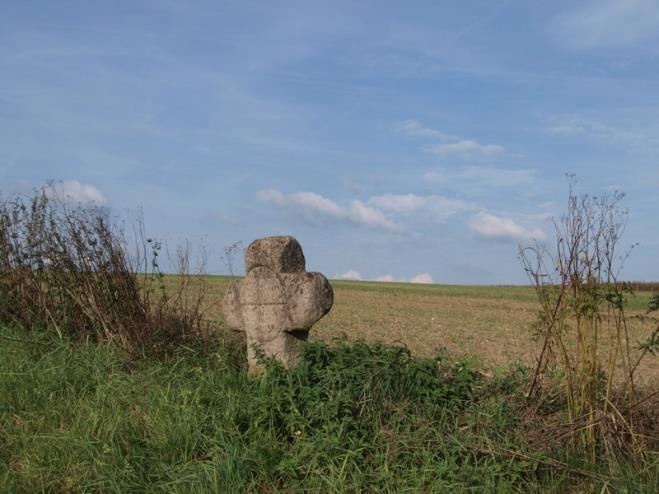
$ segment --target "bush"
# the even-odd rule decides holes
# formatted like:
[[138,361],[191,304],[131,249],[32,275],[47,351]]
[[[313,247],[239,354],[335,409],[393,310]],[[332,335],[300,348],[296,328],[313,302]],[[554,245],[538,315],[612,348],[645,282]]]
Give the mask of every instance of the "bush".
[[75,205],[53,194],[55,187],[49,186],[37,191],[31,196],[17,195],[0,203],[0,323],[16,325],[27,330],[43,329],[55,332],[61,337],[65,334],[81,341],[115,341],[132,352],[160,351],[204,330],[207,324],[201,313],[201,291],[195,298],[183,292],[188,280],[189,251],[178,251],[177,258],[182,277],[179,289],[167,290],[158,263],[161,244],[144,238],[141,221],[135,224],[138,254],[131,259],[127,240],[107,209],[92,205]]
[[565,216],[555,223],[555,243],[551,246],[538,244],[521,249],[522,263],[536,289],[541,308],[536,327],[542,343],[540,354],[527,390],[528,397],[539,391],[542,376],[559,376],[563,388],[562,399],[567,413],[568,435],[594,458],[603,451],[614,457],[622,451],[635,453],[644,450],[643,434],[636,434],[639,397],[634,378],[639,361],[633,359],[626,312],[626,297],[631,291],[628,285],[619,279],[621,268],[630,251],[621,251],[620,242],[625,229],[627,213],[620,205],[625,195],[618,193],[596,197],[576,194],[572,182]]
[[281,435],[281,439],[292,438],[291,434],[323,430],[330,426],[347,434],[363,435],[366,431],[360,429],[366,425],[370,431],[371,425],[385,423],[395,416],[415,415],[419,409],[440,407],[444,412],[455,413],[471,400],[477,376],[467,365],[459,363],[451,367],[438,360],[414,358],[406,347],[391,347],[376,343],[335,341],[333,347],[322,343],[308,343],[303,347],[301,363],[288,371],[273,361],[268,363],[268,370],[262,378],[257,396],[266,396],[270,401],[262,407]]

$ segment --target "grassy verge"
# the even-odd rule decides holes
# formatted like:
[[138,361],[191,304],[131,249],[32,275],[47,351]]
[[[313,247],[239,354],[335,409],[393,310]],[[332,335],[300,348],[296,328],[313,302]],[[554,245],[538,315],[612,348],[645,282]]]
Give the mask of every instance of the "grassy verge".
[[213,351],[185,348],[166,360],[129,361],[121,350],[111,345],[76,345],[44,335],[0,329],[0,489],[5,492],[364,492],[376,491],[475,492],[655,492],[659,491],[659,463],[651,457],[621,464],[614,472],[606,464],[590,464],[564,448],[539,452],[526,444],[521,409],[525,370],[519,369],[486,379],[463,360],[412,357],[404,348],[372,344],[339,342],[331,346],[318,341],[307,346],[302,364],[290,373],[274,367],[267,373],[251,380],[245,375],[243,351],[239,345],[219,344]]

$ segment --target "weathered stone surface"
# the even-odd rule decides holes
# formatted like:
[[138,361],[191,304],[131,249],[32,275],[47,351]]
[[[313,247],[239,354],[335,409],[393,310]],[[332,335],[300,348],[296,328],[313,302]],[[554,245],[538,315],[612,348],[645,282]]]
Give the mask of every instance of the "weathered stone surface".
[[250,373],[259,371],[258,353],[266,357],[275,357],[286,367],[294,366],[299,357],[299,345],[307,339],[310,327],[331,310],[333,302],[333,291],[329,282],[321,273],[305,273],[305,261],[301,246],[293,237],[268,237],[252,242],[245,254],[246,274],[245,279],[233,281],[228,288],[223,302],[224,321],[231,328],[246,332]]
[[246,272],[250,272],[253,268],[261,266],[270,268],[272,271],[280,273],[296,273],[305,271],[305,258],[301,247],[299,243],[295,238],[288,236],[274,236],[255,240],[248,247],[245,254],[245,264]]

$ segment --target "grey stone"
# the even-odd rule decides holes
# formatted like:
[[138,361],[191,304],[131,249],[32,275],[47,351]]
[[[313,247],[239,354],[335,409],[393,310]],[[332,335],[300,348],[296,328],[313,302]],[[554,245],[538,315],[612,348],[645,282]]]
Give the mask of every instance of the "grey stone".
[[301,246],[292,236],[259,238],[250,244],[245,253],[246,275],[244,279],[233,281],[227,289],[223,303],[224,320],[227,326],[246,333],[249,369],[251,374],[260,371],[258,355],[277,358],[287,369],[296,364],[299,358],[300,344],[307,339],[310,327],[331,310],[333,302],[333,291],[329,282],[321,273],[305,273],[305,261]]
[[274,236],[255,240],[248,247],[245,253],[245,268],[247,273],[256,267],[263,266],[270,268],[272,271],[282,273],[296,273],[305,271],[305,260],[303,252],[299,242],[294,238],[290,236]]

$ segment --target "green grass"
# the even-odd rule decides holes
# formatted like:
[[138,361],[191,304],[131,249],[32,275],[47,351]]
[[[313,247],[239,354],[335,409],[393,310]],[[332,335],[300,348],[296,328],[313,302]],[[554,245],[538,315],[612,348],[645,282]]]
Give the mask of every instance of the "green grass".
[[302,363],[290,373],[274,366],[261,376],[248,379],[244,366],[244,349],[234,344],[219,345],[211,351],[185,347],[168,360],[128,361],[125,354],[111,346],[79,346],[39,334],[0,329],[0,491],[9,493],[58,492],[566,492],[659,492],[659,464],[647,459],[635,467],[625,463],[612,475],[605,464],[590,465],[564,449],[542,452],[531,450],[524,441],[520,410],[524,369],[515,369],[487,380],[472,369],[468,360],[414,357],[403,348],[375,344],[338,342],[331,347],[319,341],[306,346]]

